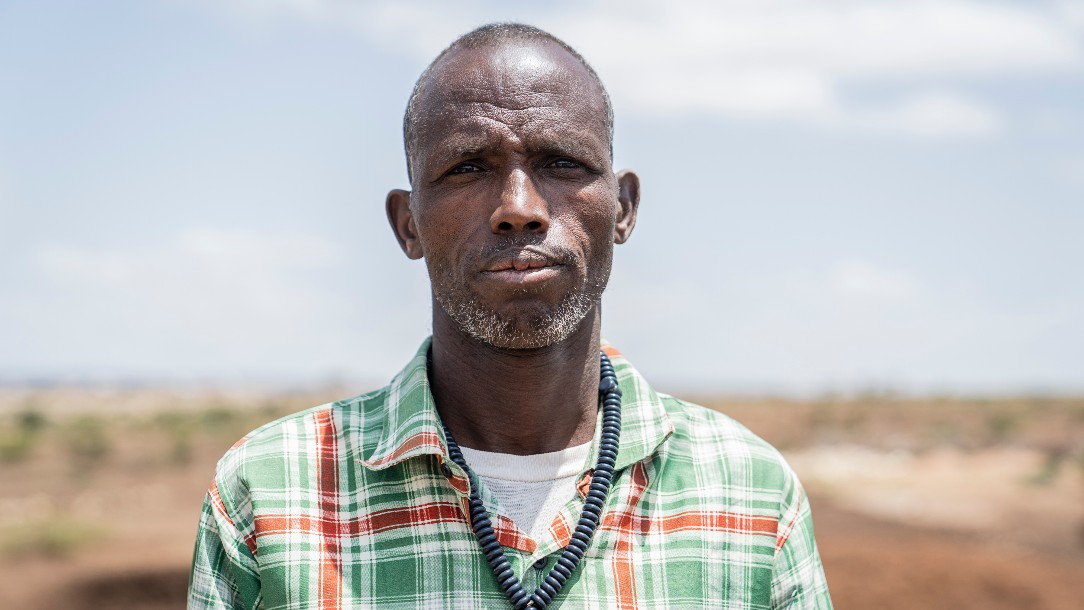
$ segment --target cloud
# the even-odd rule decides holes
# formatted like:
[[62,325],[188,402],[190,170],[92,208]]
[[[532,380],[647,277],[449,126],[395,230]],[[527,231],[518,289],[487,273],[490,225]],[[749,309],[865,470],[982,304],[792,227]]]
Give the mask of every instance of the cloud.
[[905,272],[886,269],[864,261],[846,261],[838,264],[829,272],[827,284],[834,300],[846,302],[902,302],[913,301],[922,293],[918,280]]
[[1055,3],[1055,9],[1061,20],[1079,31],[1084,31],[1084,5],[1078,0],[1062,0]]
[[[868,130],[875,133],[938,136],[989,135],[1001,121],[993,110],[978,102],[914,91],[926,79],[998,79],[1039,72],[1069,72],[1081,65],[1081,10],[1071,3],[990,3],[973,0],[930,0],[814,3],[797,0],[751,0],[662,2],[612,0],[565,5],[558,11],[517,5],[496,12],[491,6],[458,3],[454,12],[441,2],[351,3],[328,0],[235,0],[233,7],[250,16],[292,15],[331,26],[353,28],[384,48],[426,61],[457,35],[486,20],[524,20],[557,33],[579,49],[599,70],[622,110],[644,115],[696,113],[736,119],[797,120],[831,128]],[[892,84],[901,92],[881,108],[865,108],[852,100],[854,86]]]
[[838,113],[826,121],[855,130],[930,138],[959,135],[970,136],[984,136],[996,134],[1003,127],[1003,120],[996,110],[979,102],[954,93],[946,92],[927,92],[916,94],[899,102],[895,105],[871,110],[855,110],[849,113]]
[[1053,173],[1062,180],[1067,183],[1076,187],[1084,187],[1084,155],[1079,156],[1069,156],[1056,159],[1053,164]]
[[13,196],[9,174],[0,166],[0,214],[4,214],[14,207]]
[[394,374],[424,336],[429,310],[428,286],[422,264],[390,273],[379,260],[358,259],[352,245],[295,229],[281,233],[251,229],[201,228],[181,231],[160,241],[114,245],[71,245],[54,242],[31,249],[25,258],[27,270],[14,290],[0,291],[0,334],[10,341],[0,342],[0,375],[69,375],[79,379],[121,379],[145,376],[156,379],[294,382],[343,375],[353,379],[385,379]]
[[880,320],[896,316],[902,312],[925,306],[930,298],[934,297],[919,278],[909,271],[888,267],[862,259],[845,259],[784,277],[776,278],[775,287],[769,286],[764,289],[781,292],[792,306],[804,310],[806,320],[822,316],[832,318],[841,315],[848,324],[854,324],[862,320]]
[[306,319],[322,307],[321,294],[307,276],[335,265],[340,259],[338,248],[325,240],[309,236],[287,235],[261,235],[216,229],[197,229],[183,232],[171,240],[150,247],[104,250],[55,245],[42,245],[32,257],[39,272],[75,298],[117,304],[153,325],[176,325],[220,338],[224,342],[233,338],[246,339],[269,328],[289,329],[300,319]]
[[[831,126],[869,128],[878,132],[912,133],[911,123],[927,123],[929,103],[907,109],[903,128],[885,129],[882,121],[862,121],[865,111],[848,96],[852,86],[890,83],[902,88],[901,99],[875,112],[886,119],[913,94],[914,83],[928,79],[997,78],[1043,70],[1065,70],[1080,63],[1080,42],[1053,19],[1036,10],[970,2],[937,2],[821,3],[770,1],[674,5],[660,3],[641,11],[625,10],[626,20],[598,46],[587,25],[573,27],[571,35],[606,76],[612,76],[616,96],[631,103],[640,112],[691,110],[735,118],[797,118]],[[958,135],[962,133],[938,128],[926,134]]]
[[169,273],[196,273],[212,281],[210,277],[248,276],[266,274],[269,269],[286,267],[296,269],[333,263],[338,259],[336,247],[327,241],[308,236],[286,235],[261,235],[219,229],[199,228],[185,231],[166,243],[141,250],[118,251],[81,249],[69,246],[44,246],[35,256],[43,269],[55,275],[87,281],[122,285],[129,282],[151,280],[150,285],[165,282]]

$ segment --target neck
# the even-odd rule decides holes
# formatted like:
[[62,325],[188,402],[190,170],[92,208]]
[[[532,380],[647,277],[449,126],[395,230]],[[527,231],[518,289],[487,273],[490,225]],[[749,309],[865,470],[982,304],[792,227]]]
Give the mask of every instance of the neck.
[[479,450],[524,455],[552,452],[588,442],[593,438],[598,407],[600,312],[598,305],[592,309],[574,333],[562,342],[541,348],[525,350],[500,349],[478,341],[462,333],[435,301],[431,365],[429,376],[436,404],[442,419],[461,445]]

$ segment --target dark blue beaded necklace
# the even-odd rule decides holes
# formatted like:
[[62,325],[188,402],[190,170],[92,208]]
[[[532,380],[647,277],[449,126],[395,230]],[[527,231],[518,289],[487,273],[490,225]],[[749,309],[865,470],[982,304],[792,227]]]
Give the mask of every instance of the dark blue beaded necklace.
[[[612,364],[605,353],[601,353],[599,393],[602,406],[602,429],[597,460],[580,518],[569,543],[550,572],[536,590],[529,596],[516,576],[497,539],[491,521],[478,493],[476,484],[471,489],[469,503],[471,524],[484,554],[501,588],[516,610],[527,608],[545,609],[561,589],[579,564],[598,525],[611,484],[619,445],[621,422],[621,393]],[[470,471],[456,442],[445,424],[444,430],[451,459],[466,472]]]

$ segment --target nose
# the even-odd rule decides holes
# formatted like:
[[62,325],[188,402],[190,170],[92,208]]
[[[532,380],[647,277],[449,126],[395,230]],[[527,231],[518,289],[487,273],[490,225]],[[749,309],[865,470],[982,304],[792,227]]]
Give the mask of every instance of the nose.
[[543,233],[547,231],[550,224],[549,205],[526,172],[520,169],[513,169],[503,183],[498,205],[490,219],[492,232],[499,234],[509,234],[523,232]]

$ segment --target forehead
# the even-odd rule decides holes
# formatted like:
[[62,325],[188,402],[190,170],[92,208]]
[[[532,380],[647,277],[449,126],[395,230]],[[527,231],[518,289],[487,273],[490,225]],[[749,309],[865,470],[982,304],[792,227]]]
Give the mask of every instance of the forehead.
[[[468,48],[452,51],[438,62],[430,73],[418,97],[414,128],[417,142],[423,146],[448,137],[460,139],[483,139],[499,131],[524,132],[517,134],[553,137],[566,133],[599,141],[608,148],[607,114],[602,91],[585,67],[563,48],[549,41],[529,41],[503,42],[478,48]],[[417,151],[424,156],[428,151]]]

